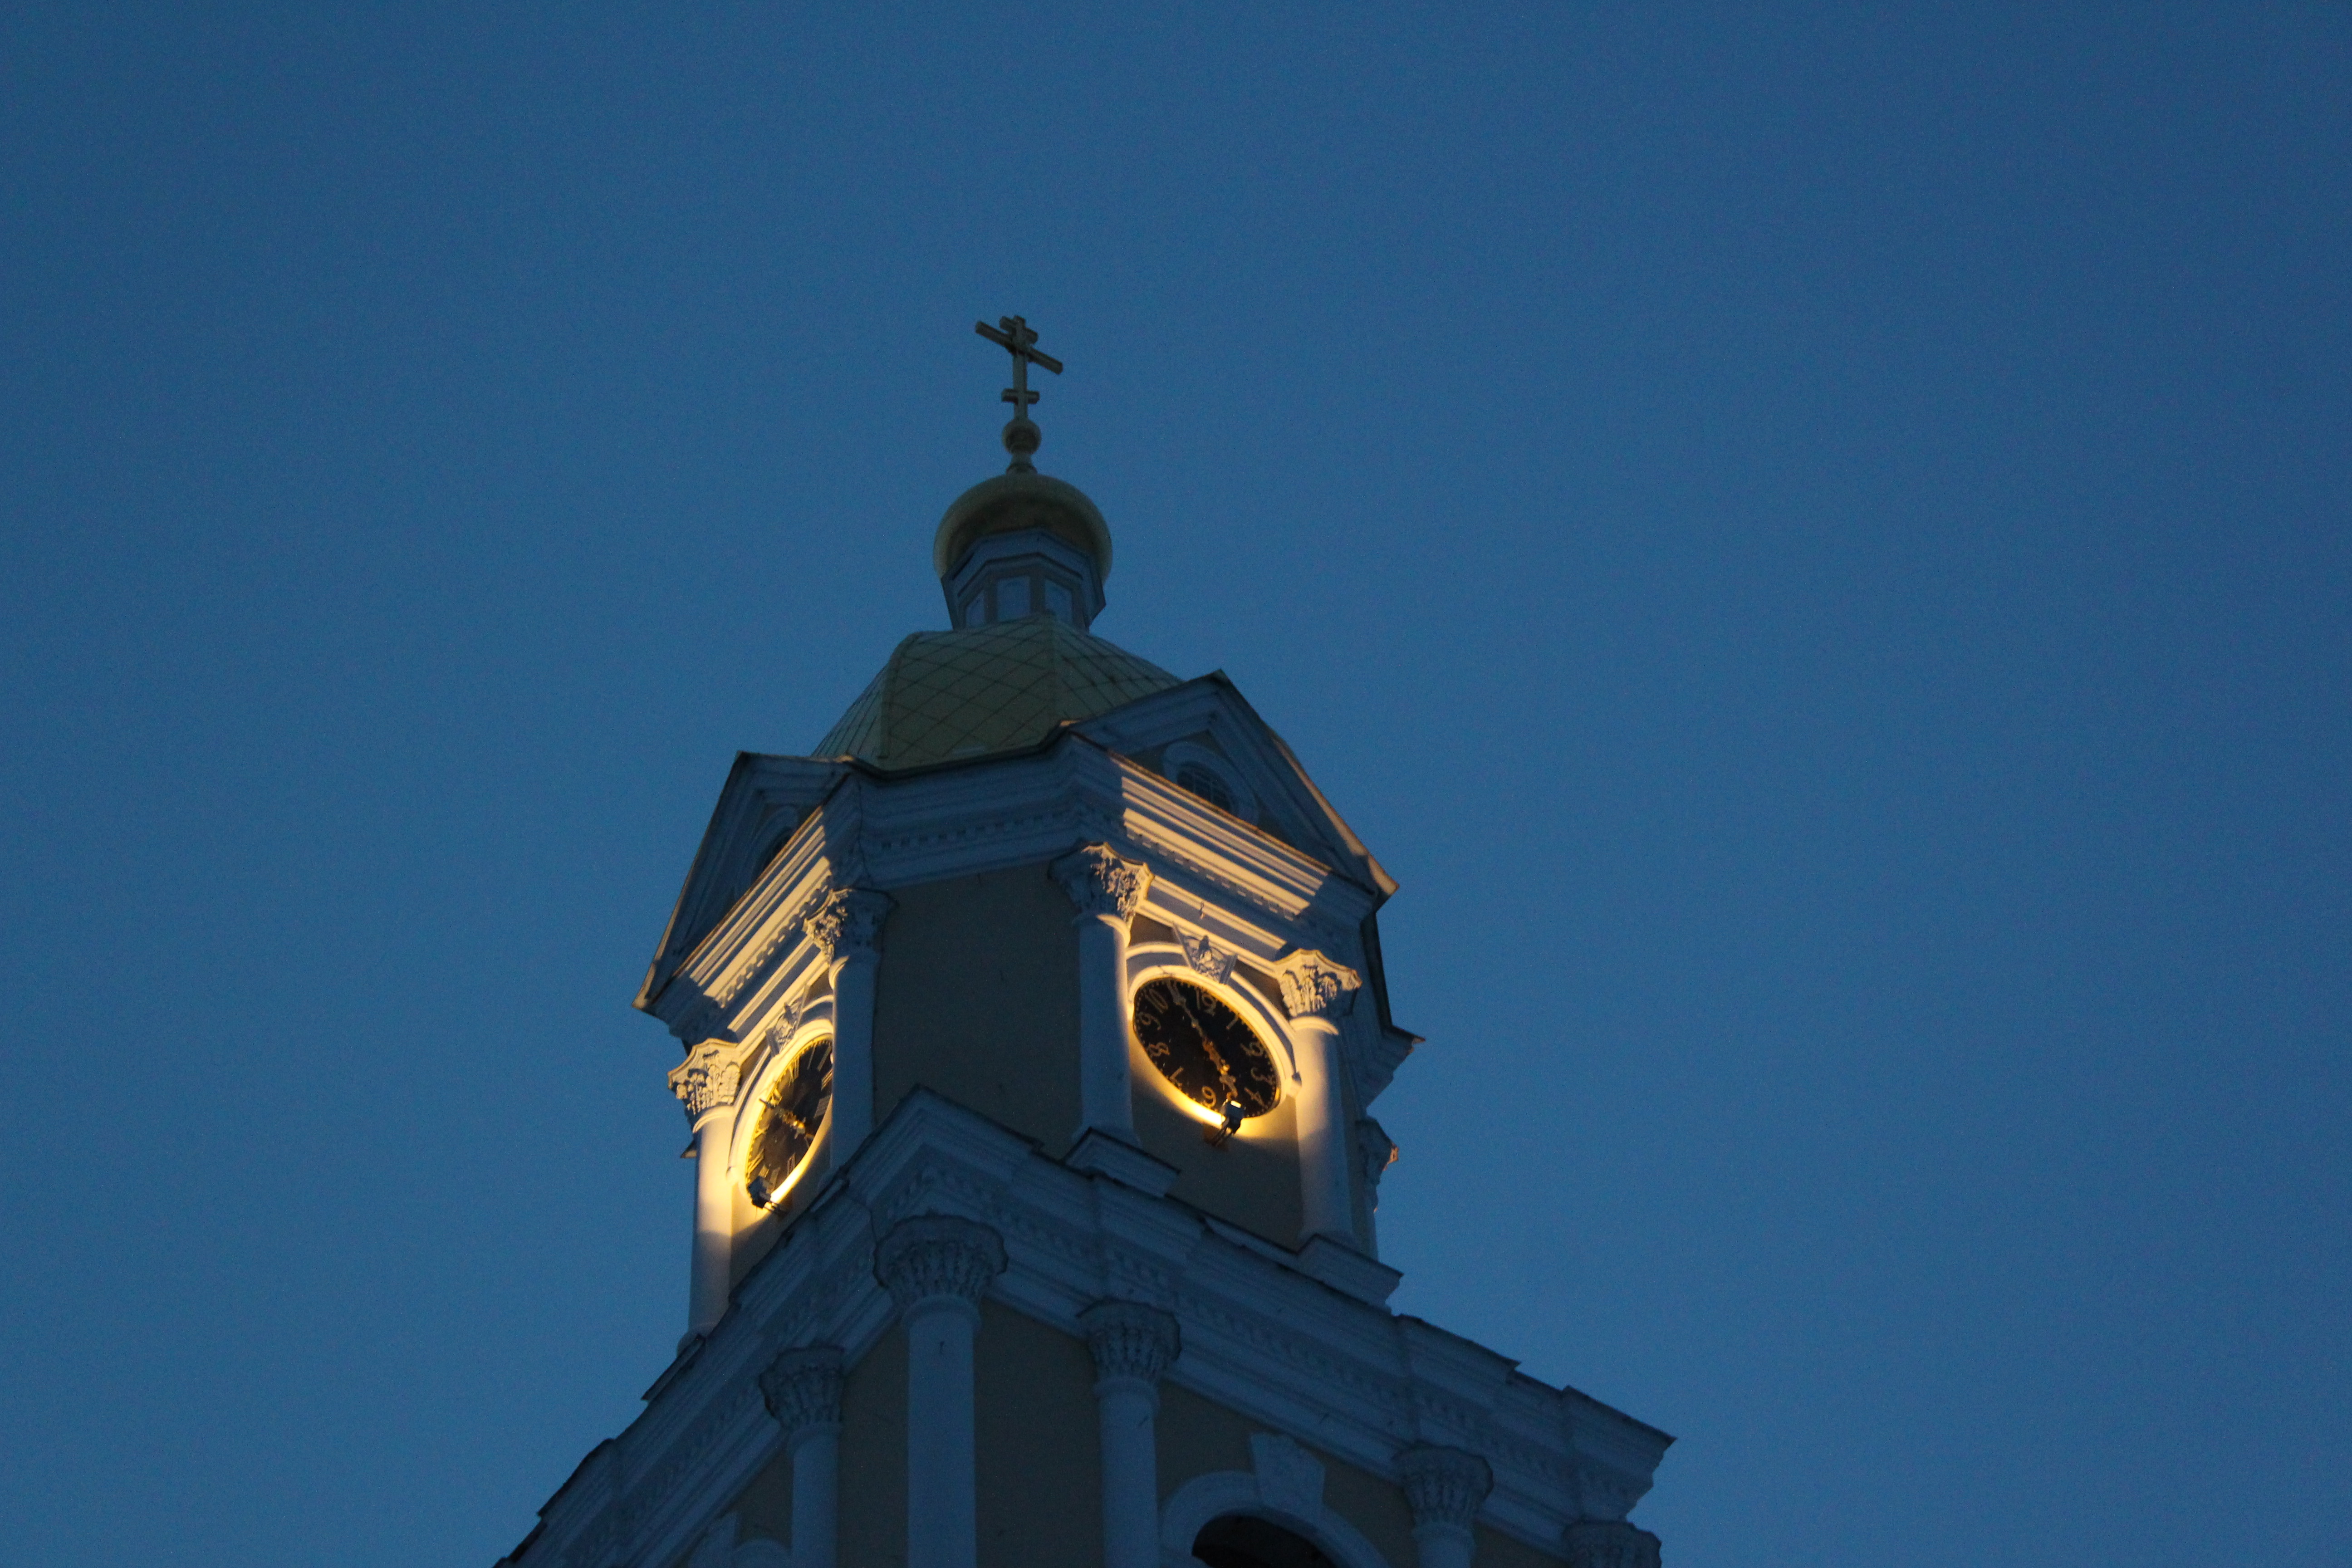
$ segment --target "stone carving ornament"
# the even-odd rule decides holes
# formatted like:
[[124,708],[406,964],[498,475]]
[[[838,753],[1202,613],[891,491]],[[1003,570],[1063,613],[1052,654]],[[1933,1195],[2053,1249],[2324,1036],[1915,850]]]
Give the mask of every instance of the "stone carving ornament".
[[845,1376],[845,1353],[841,1347],[823,1344],[782,1352],[759,1378],[768,1409],[789,1438],[805,1429],[837,1428],[841,1420],[841,1400]]
[[1181,1334],[1175,1319],[1165,1311],[1137,1302],[1107,1300],[1095,1303],[1079,1315],[1079,1323],[1093,1354],[1099,1380],[1131,1379],[1154,1385],[1181,1351]]
[[1417,1525],[1442,1524],[1467,1530],[1492,1487],[1492,1470],[1484,1458],[1460,1449],[1425,1445],[1407,1450],[1399,1457],[1400,1479]]
[[803,919],[803,926],[811,941],[822,950],[829,963],[877,955],[878,933],[884,921],[895,904],[887,895],[874,889],[838,888],[826,894]]
[[1223,984],[1229,979],[1236,961],[1236,954],[1219,947],[1210,937],[1180,931],[1179,938],[1188,963],[1193,970],[1213,982]]
[[1122,858],[1106,844],[1090,842],[1053,862],[1048,870],[1082,914],[1128,921],[1140,905],[1150,885],[1150,874],[1148,866]]
[[1297,952],[1281,966],[1278,974],[1286,1012],[1294,1019],[1310,1017],[1333,1018],[1347,1013],[1362,981],[1354,971],[1310,950]]
[[928,1300],[953,1298],[976,1307],[992,1279],[1006,1268],[1007,1260],[1001,1236],[989,1226],[959,1216],[924,1214],[899,1222],[877,1245],[874,1272],[904,1313]]
[[682,1101],[690,1122],[697,1121],[710,1111],[734,1103],[740,1085],[740,1063],[735,1047],[724,1042],[707,1041],[689,1053],[688,1057],[667,1075],[672,1092]]

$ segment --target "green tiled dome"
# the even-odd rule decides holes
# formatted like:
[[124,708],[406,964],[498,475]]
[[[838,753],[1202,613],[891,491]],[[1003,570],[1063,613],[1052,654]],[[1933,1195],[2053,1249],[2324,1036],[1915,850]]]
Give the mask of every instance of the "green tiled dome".
[[967,629],[910,635],[899,644],[886,666],[814,749],[817,756],[853,755],[884,769],[898,769],[1021,748],[1041,742],[1062,721],[1086,719],[1180,683],[1177,677],[1050,616],[1042,614]]

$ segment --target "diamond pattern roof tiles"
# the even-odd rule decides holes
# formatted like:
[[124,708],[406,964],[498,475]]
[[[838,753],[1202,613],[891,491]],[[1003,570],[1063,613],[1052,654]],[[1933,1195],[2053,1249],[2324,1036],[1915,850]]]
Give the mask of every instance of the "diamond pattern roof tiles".
[[1043,614],[980,627],[909,636],[815,749],[815,756],[853,755],[884,769],[898,769],[1036,744],[1062,722],[1089,718],[1179,683],[1177,677],[1108,643]]

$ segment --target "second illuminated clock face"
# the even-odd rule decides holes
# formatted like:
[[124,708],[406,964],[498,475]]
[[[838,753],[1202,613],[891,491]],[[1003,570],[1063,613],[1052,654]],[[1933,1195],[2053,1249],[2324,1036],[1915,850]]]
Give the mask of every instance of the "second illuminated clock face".
[[1250,1025],[1213,994],[1183,981],[1162,977],[1146,983],[1134,996],[1133,1026],[1137,1040],[1158,1070],[1188,1099],[1221,1114],[1229,1103],[1238,1103],[1244,1119],[1259,1117],[1273,1110],[1278,1099],[1278,1074],[1273,1056]]
[[802,1049],[770,1082],[761,1099],[745,1166],[745,1186],[753,1202],[763,1208],[789,1185],[814,1147],[831,1102],[833,1054],[831,1040],[820,1040]]

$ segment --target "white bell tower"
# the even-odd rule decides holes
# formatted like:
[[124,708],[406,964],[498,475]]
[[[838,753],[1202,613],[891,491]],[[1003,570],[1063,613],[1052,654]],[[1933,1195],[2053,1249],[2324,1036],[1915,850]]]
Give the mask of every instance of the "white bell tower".
[[1657,1539],[1627,1521],[1671,1439],[1648,1426],[1385,1304],[1400,1278],[1378,1258],[1378,1184],[1395,1151],[1370,1110],[1417,1041],[1391,1020],[1375,917],[1395,885],[1228,679],[1178,678],[1092,635],[1111,562],[1110,529],[1083,493],[1035,471],[1028,365],[1060,371],[1023,320],[979,329],[1014,355],[1010,468],[950,506],[934,544],[950,629],[910,636],[809,757],[740,755],[637,999],[685,1047],[668,1082],[687,1110],[698,1163],[686,1338],[636,1422],[592,1453],[504,1563],[516,1568],[1656,1568]]

